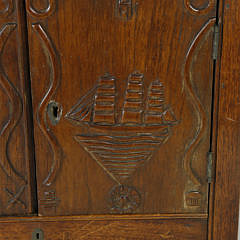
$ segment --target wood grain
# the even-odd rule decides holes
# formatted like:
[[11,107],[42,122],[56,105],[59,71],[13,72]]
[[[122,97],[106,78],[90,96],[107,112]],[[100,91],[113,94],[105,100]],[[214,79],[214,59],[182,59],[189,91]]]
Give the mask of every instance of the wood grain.
[[0,239],[9,239],[13,238],[17,240],[24,239],[31,239],[33,231],[40,228],[44,235],[44,239],[49,240],[69,240],[92,239],[124,239],[133,240],[138,239],[151,240],[155,239],[162,240],[175,240],[179,239],[190,240],[194,239],[199,240],[206,240],[206,231],[207,223],[206,219],[191,219],[185,218],[162,220],[161,218],[149,219],[140,218],[136,217],[136,219],[108,219],[108,217],[103,220],[89,216],[88,219],[64,219],[64,217],[52,218],[27,218],[20,220],[15,219],[6,221],[1,221],[0,228]]
[[18,17],[19,6],[16,1],[11,0],[9,1],[1,1],[0,20],[0,26],[1,30],[0,37],[0,55],[1,59],[0,76],[0,103],[1,107],[0,120],[0,163],[1,167],[0,172],[0,179],[1,183],[0,192],[0,215],[16,215],[31,212],[31,191],[28,184],[29,177],[28,160],[29,162],[28,154],[26,150],[26,144],[28,136],[25,130],[27,118],[24,111],[25,105],[23,85],[24,80],[22,73],[24,71],[22,68],[19,49],[22,47],[21,42],[21,32],[18,26],[23,19]]
[[[215,1],[201,1],[201,5],[193,1],[173,1],[171,5],[166,1],[121,1],[116,5],[116,1],[80,1],[76,0],[64,1],[27,1],[31,75],[35,131],[36,154],[40,215],[64,214],[143,213],[181,213],[186,212],[207,213],[208,187],[206,179],[206,156],[209,146],[211,107],[212,61],[211,57],[213,29],[215,10]],[[159,144],[156,151],[144,152],[139,165],[129,161],[138,161],[140,146],[148,141],[157,145],[156,137],[161,137],[164,144]],[[56,117],[62,112],[57,124],[53,124],[47,112],[49,104],[53,102],[62,107],[56,111]],[[127,160],[123,157],[124,150],[131,151],[131,159]],[[156,90],[158,81],[164,86],[164,97],[161,90]],[[78,119],[79,124],[72,124],[68,117]],[[178,123],[170,128],[166,126],[173,120]],[[53,176],[46,186],[46,176]],[[204,7],[204,11],[192,11],[192,6],[200,10]],[[155,103],[151,102],[151,111],[148,110],[149,102],[155,99]],[[48,52],[54,52],[54,59]],[[132,140],[126,146],[127,138]],[[115,164],[111,168],[105,164]],[[163,99],[164,104],[157,104]],[[113,106],[111,98],[115,99]],[[164,131],[160,132],[160,125]],[[147,93],[152,99],[147,98]]]
[[239,89],[239,74],[240,70],[239,65],[240,59],[238,54],[240,43],[236,34],[239,30],[239,8],[237,8],[239,1],[225,1],[223,7],[223,29],[222,52],[220,75],[219,96],[218,135],[216,171],[215,196],[214,206],[213,227],[213,239],[219,240],[228,239],[237,239],[238,225],[239,192],[240,166],[239,156],[240,126],[239,98],[240,94]]

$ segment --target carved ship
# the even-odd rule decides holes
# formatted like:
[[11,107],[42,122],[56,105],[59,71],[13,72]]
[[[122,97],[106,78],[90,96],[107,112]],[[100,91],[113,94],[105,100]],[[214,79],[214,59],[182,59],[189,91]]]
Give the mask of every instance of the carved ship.
[[117,99],[116,82],[116,77],[106,74],[99,78],[97,85],[86,94],[71,110],[65,117],[71,122],[82,127],[82,134],[74,136],[75,140],[80,143],[83,147],[98,163],[117,183],[121,184],[134,173],[137,168],[144,164],[147,160],[151,158],[154,151],[169,138],[171,127],[177,123],[177,121],[170,107],[165,104],[163,84],[158,80],[153,81],[150,85],[146,97],[144,93],[144,74],[135,72],[129,75],[123,105],[119,115],[117,114],[116,103]]

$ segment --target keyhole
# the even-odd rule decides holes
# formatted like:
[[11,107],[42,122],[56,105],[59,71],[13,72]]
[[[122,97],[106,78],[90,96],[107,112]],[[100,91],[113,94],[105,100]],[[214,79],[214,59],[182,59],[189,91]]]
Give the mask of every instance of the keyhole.
[[44,240],[44,232],[40,229],[35,229],[33,233],[32,234],[32,240]]
[[56,119],[58,116],[58,110],[59,110],[58,106],[53,106],[53,115]]
[[50,101],[50,102],[47,107],[47,110],[48,116],[52,125],[56,125],[60,121],[62,114],[62,108],[60,104],[54,101]]

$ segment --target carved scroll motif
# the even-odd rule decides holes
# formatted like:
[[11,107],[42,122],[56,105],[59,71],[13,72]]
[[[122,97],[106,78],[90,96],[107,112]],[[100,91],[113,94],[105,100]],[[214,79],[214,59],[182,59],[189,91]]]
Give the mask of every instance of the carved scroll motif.
[[198,15],[206,14],[210,11],[212,10],[215,5],[215,0],[205,0],[209,2],[208,3],[207,6],[201,9],[194,6],[192,2],[192,0],[184,0],[185,5],[188,10],[193,14]]
[[56,138],[51,131],[48,125],[46,120],[47,116],[47,109],[49,102],[51,102],[52,98],[55,94],[58,88],[60,80],[60,63],[56,53],[53,45],[50,39],[45,31],[40,24],[33,24],[32,27],[35,31],[40,39],[43,46],[47,55],[47,59],[50,59],[49,65],[51,66],[50,71],[51,71],[50,76],[50,80],[48,89],[44,95],[40,104],[37,110],[36,116],[39,127],[46,138],[50,144],[53,152],[53,158],[52,165],[49,172],[47,177],[43,182],[44,185],[49,186],[52,184],[56,177],[58,171],[60,167],[60,161],[62,154],[62,150]]
[[13,0],[8,0],[6,4],[5,3],[6,7],[4,9],[0,10],[0,16],[2,17],[6,17],[12,13],[14,9],[14,5]]
[[[17,191],[17,193],[11,192],[8,188],[4,189],[10,198],[7,208],[15,202],[21,203],[21,204],[25,209],[25,204],[20,201],[19,198],[23,192],[25,187],[27,183],[26,179],[21,175],[13,165],[9,156],[8,152],[8,148],[11,137],[13,132],[21,119],[23,108],[22,98],[20,94],[13,84],[9,79],[5,72],[2,64],[0,62],[0,85],[9,99],[9,118],[0,131],[0,150],[1,154],[0,159],[0,165],[3,170],[8,178],[12,180],[16,186],[22,186]],[[0,57],[2,56],[4,48],[8,39],[11,34],[16,28],[16,23],[7,23],[0,31]]]
[[56,8],[56,0],[48,0],[48,4],[47,8],[46,8],[42,10],[38,10],[35,8],[34,7],[32,3],[32,0],[26,0],[26,7],[27,11],[30,15],[34,17],[41,18],[50,17],[48,16],[52,15]]
[[194,108],[198,120],[197,129],[195,135],[189,144],[186,151],[184,159],[184,164],[185,170],[189,176],[194,185],[199,186],[201,185],[201,181],[194,173],[192,167],[191,167],[193,155],[200,142],[203,138],[206,132],[207,128],[207,118],[205,110],[200,100],[197,96],[193,88],[192,83],[192,76],[191,71],[193,60],[195,55],[195,51],[199,46],[203,44],[206,39],[206,36],[212,32],[216,19],[214,18],[208,21],[202,28],[195,38],[190,47],[187,54],[184,71],[185,79],[185,87],[188,94],[192,100],[191,102]]

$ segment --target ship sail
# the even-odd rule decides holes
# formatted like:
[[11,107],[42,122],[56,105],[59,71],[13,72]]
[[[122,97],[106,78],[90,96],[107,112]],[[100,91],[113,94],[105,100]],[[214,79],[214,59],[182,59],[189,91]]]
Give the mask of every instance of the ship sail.
[[163,124],[163,120],[162,118],[164,110],[164,105],[165,101],[164,96],[164,89],[163,84],[158,80],[154,80],[149,87],[148,92],[148,96],[146,105],[145,118],[145,124],[150,125],[159,125]]
[[115,126],[113,125],[119,126],[123,125],[127,126],[142,125],[150,126],[171,125],[178,123],[171,108],[165,104],[164,87],[162,83],[158,79],[152,82],[149,87],[146,100],[146,104],[144,104],[145,99],[144,96],[144,75],[138,72],[135,72],[129,75],[124,101],[120,117],[120,121],[117,117],[118,116],[116,108],[116,78],[108,73],[98,79],[97,85],[93,88],[84,96],[78,102],[66,116],[69,119],[77,124],[81,124]]
[[171,108],[169,107],[167,107],[163,113],[162,118],[164,124],[173,125],[177,124],[178,122]]
[[144,96],[143,92],[144,90],[143,85],[144,75],[140,73],[136,72],[135,72],[130,75],[129,75],[128,79],[127,88],[125,94],[124,107],[123,105],[121,123],[127,125],[142,124],[143,122],[143,100]]
[[176,124],[177,122],[176,118],[170,107],[166,106],[165,103],[164,87],[162,83],[158,80],[154,80],[149,87],[148,92],[148,96],[146,105],[146,109],[144,117],[145,117],[145,124],[148,125],[160,125],[165,124],[163,125]]
[[116,98],[116,94],[115,77],[110,75],[111,74],[105,74],[105,75],[99,78],[95,95],[94,100],[94,102],[92,114],[92,123],[100,125],[114,125],[116,121],[115,104]]
[[71,110],[66,116],[68,119],[72,120],[77,123],[86,122],[90,122],[93,108],[93,104],[92,104],[96,90],[96,88],[92,88],[87,94],[81,98],[77,104]]

